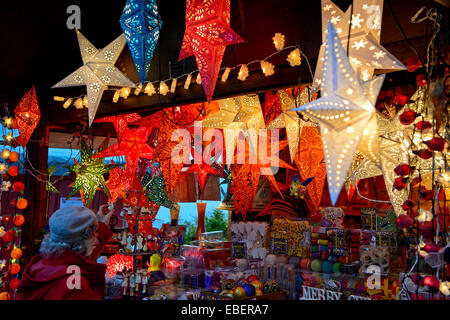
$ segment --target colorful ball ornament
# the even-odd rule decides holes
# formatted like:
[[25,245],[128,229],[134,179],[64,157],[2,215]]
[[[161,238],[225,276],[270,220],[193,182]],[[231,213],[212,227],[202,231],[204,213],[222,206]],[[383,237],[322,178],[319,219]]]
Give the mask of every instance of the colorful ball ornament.
[[336,273],[340,273],[340,267],[342,264],[341,262],[337,262],[333,264],[333,272]]
[[28,201],[24,198],[19,198],[21,199],[18,199],[16,203],[16,207],[21,210],[26,209],[28,205]]
[[254,280],[250,282],[251,285],[255,287],[256,290],[259,290],[257,289],[262,290],[263,288],[263,283],[259,280]]
[[246,296],[255,296],[256,292],[256,288],[252,285],[248,283],[247,283],[242,286],[244,289],[246,293]]
[[236,281],[232,279],[228,279],[223,282],[221,287],[223,291],[224,290],[231,290],[238,286],[238,285]]
[[20,283],[20,280],[16,278],[14,279],[12,279],[9,284],[9,288],[13,290],[15,290],[19,287]]
[[314,259],[311,263],[311,270],[314,272],[321,272],[322,268],[322,261],[318,259]]
[[13,191],[17,192],[18,193],[22,192],[24,189],[24,184],[22,182],[18,181],[16,181],[12,186]]
[[263,295],[263,291],[260,289],[255,289],[255,294],[256,296],[260,296]]
[[13,177],[18,175],[19,174],[19,170],[17,166],[10,166],[8,170],[8,174]]
[[14,225],[19,226],[23,225],[25,221],[25,219],[23,215],[22,215],[19,214],[14,217]]
[[14,231],[10,230],[6,232],[5,233],[2,237],[2,240],[7,243],[13,241],[13,232]]
[[310,270],[311,264],[311,260],[308,258],[302,258],[300,262],[300,268],[303,270]]
[[332,273],[333,271],[333,266],[332,262],[328,261],[324,261],[322,264],[322,272],[325,273]]
[[281,289],[278,283],[274,280],[269,280],[264,283],[263,289],[263,293],[273,293],[281,291]]
[[7,224],[11,221],[11,217],[9,216],[4,216],[2,219],[2,221],[6,224]]
[[232,290],[233,296],[233,298],[237,298],[238,299],[242,298],[246,296],[246,291],[243,287],[239,286],[237,287],[236,287]]
[[12,259],[16,259],[17,260],[21,258],[23,253],[21,249],[19,248],[14,248],[11,252],[10,254]]
[[21,268],[19,264],[17,263],[13,263],[10,267],[10,271],[12,275],[13,273],[13,275],[19,273],[19,272]]
[[227,298],[233,298],[233,292],[230,290],[222,290],[219,294],[220,297]]
[[247,277],[247,282],[250,283],[255,280],[258,280],[258,277],[255,275],[251,275]]
[[19,159],[19,153],[15,152],[17,151],[12,151],[14,152],[11,152],[8,158],[8,160],[12,162],[13,163],[18,161]]

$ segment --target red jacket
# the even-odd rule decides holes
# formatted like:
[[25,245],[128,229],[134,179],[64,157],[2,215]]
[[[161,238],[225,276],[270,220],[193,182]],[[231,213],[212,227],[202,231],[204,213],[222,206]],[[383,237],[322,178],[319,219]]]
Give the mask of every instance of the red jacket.
[[[57,257],[53,256],[46,258],[41,255],[34,256],[24,271],[18,290],[17,300],[102,300],[105,296],[105,279],[106,265],[95,262],[96,257],[100,254],[104,246],[109,240],[112,235],[110,228],[104,224],[100,222],[97,231],[97,236],[99,243],[94,250],[90,257],[86,257],[67,249],[61,256]],[[81,275],[80,289],[69,289],[67,282],[72,285],[75,271],[68,272],[68,267],[72,265],[79,266]]]

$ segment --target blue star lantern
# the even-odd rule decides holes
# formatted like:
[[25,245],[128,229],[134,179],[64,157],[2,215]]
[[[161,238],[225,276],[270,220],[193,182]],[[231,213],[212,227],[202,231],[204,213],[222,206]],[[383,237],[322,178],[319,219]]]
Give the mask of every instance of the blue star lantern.
[[159,36],[162,23],[157,6],[156,0],[128,0],[124,8],[120,21],[126,39],[137,70],[142,84],[144,84],[146,80],[150,65]]

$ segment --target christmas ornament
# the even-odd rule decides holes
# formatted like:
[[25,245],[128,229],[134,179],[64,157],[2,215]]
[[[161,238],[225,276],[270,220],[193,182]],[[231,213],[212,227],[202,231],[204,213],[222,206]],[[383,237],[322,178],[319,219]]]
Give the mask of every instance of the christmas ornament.
[[110,194],[110,200],[114,203],[121,197],[122,199],[126,199],[126,190],[129,190],[129,180],[123,177],[126,175],[124,168],[116,167],[110,171],[108,180],[106,183],[107,188]]
[[94,123],[106,123],[110,122],[113,123],[117,136],[118,142],[120,143],[122,139],[122,137],[128,125],[128,123],[132,123],[141,119],[141,115],[140,117],[137,113],[132,113],[130,114],[122,115],[106,117],[95,120]]
[[161,173],[153,177],[148,173],[143,177],[142,182],[142,187],[148,200],[162,206],[166,207],[170,209],[175,209],[174,203],[168,198],[167,191],[165,183],[163,174]]
[[85,85],[87,89],[89,126],[92,124],[104,91],[106,87],[111,86],[125,87],[132,88],[136,88],[136,85],[123,74],[119,69],[114,66],[126,42],[125,35],[121,35],[104,48],[100,50],[96,48],[82,35],[80,31],[76,30],[78,41],[83,62],[82,66],[64,79],[52,87],[53,88],[79,86]]
[[263,105],[262,106],[262,111],[264,119],[266,126],[268,125],[282,113],[283,111],[278,93],[278,92],[267,91],[265,95],[265,100]]
[[186,28],[180,53],[179,61],[195,54],[195,56],[202,83],[208,101],[211,101],[225,49],[227,45],[243,42],[243,39],[230,28],[230,0],[186,0]]
[[51,183],[51,178],[56,170],[57,164],[55,164],[53,165],[48,167],[47,172],[48,170],[48,176],[46,184],[46,189],[49,193],[50,192],[58,194],[60,193],[58,189]]
[[127,1],[121,16],[120,23],[127,41],[128,45],[142,84],[144,84],[146,80],[150,65],[159,36],[162,25],[162,21],[157,6],[156,0],[127,0]]
[[16,125],[19,132],[19,136],[15,139],[22,147],[26,146],[41,117],[41,115],[36,95],[35,87],[33,85],[30,90],[26,92],[20,102],[14,110],[15,118]]
[[[380,38],[383,7],[383,0],[354,0],[351,8],[349,7],[345,13],[330,0],[322,0],[322,37],[323,43],[320,49],[313,84],[313,91],[317,90],[322,82],[321,77],[324,59],[325,48],[328,40],[327,27],[328,23],[332,23],[344,48],[348,48],[350,64],[359,79],[366,81],[372,78],[375,69],[389,70],[392,71],[405,70],[406,68],[403,64],[380,45]],[[345,50],[343,55],[348,55]]]

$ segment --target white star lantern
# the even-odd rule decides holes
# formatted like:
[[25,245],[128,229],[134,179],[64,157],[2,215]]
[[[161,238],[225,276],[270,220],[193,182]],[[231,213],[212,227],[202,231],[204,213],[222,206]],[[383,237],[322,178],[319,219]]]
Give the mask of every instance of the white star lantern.
[[320,88],[321,92],[321,98],[295,109],[300,111],[320,124],[321,132],[323,141],[328,182],[330,195],[333,205],[335,204],[341,189],[344,184],[347,173],[352,162],[353,156],[360,142],[362,133],[367,127],[369,122],[376,112],[374,106],[380,89],[384,79],[384,75],[365,82],[360,81],[351,67],[349,60],[331,21],[328,25],[327,40],[324,52],[324,57],[322,79]]
[[52,87],[53,88],[79,86],[85,85],[87,89],[88,105],[88,111],[89,127],[93,121],[103,94],[104,90],[109,86],[127,87],[136,88],[136,85],[130,80],[118,69],[114,65],[126,43],[125,35],[121,35],[104,48],[100,50],[96,48],[76,29],[78,41],[83,62],[83,65],[64,79]]
[[313,84],[313,91],[317,91],[320,85],[325,44],[327,29],[327,25],[329,21],[333,24],[341,41],[344,48],[347,49],[347,42],[350,41],[349,50],[350,63],[353,68],[360,79],[366,81],[372,78],[375,69],[380,69],[388,71],[406,70],[406,67],[383,47],[379,44],[380,40],[381,25],[383,8],[383,0],[354,0],[352,16],[350,20],[351,8],[350,6],[345,13],[330,0],[322,0],[322,35],[323,43],[320,49]]

